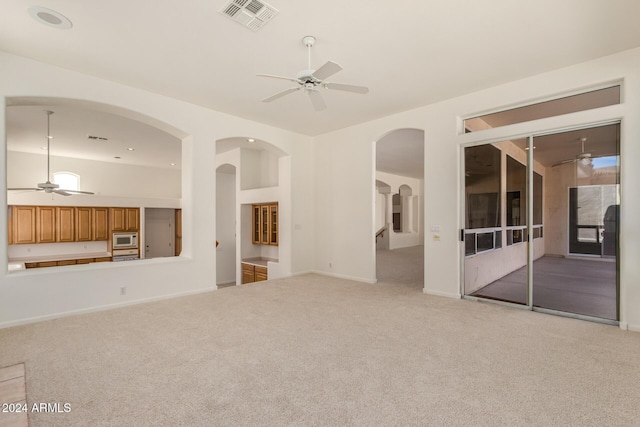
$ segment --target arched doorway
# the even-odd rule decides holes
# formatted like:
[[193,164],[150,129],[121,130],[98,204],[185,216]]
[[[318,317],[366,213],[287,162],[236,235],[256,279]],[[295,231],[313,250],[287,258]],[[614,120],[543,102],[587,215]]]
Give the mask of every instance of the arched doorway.
[[423,192],[424,172],[424,131],[416,129],[399,129],[388,133],[376,142],[375,201],[375,220],[376,274],[378,283],[389,283],[402,284],[420,291],[424,285],[424,249],[423,212],[424,196]]

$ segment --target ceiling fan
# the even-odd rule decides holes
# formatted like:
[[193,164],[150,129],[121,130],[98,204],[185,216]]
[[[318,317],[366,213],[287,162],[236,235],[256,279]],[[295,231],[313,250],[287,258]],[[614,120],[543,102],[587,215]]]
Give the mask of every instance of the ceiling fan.
[[585,152],[585,143],[588,139],[585,137],[580,138],[581,146],[581,151],[575,158],[571,159],[563,160],[552,164],[552,167],[556,167],[565,164],[569,163],[578,162],[585,166],[590,165],[592,161],[592,154],[588,152]]
[[62,189],[60,189],[58,184],[52,183],[50,181],[50,142],[52,138],[50,131],[50,117],[53,113],[53,111],[46,110],[47,118],[47,178],[46,182],[37,184],[37,188],[10,188],[7,190],[22,191],[43,191],[46,193],[54,193],[65,196],[69,196],[73,194],[94,194],[94,193],[85,191]]
[[314,36],[307,36],[302,39],[303,44],[308,48],[308,68],[299,72],[295,78],[266,74],[258,74],[258,76],[287,80],[296,83],[297,86],[286,89],[266,98],[261,102],[270,102],[289,94],[304,89],[308,95],[315,110],[320,111],[326,109],[326,105],[320,93],[319,88],[338,90],[361,94],[366,94],[370,90],[366,87],[347,84],[326,82],[326,79],[341,71],[342,67],[335,62],[329,61],[316,70],[311,69],[311,49],[314,45],[316,40]]

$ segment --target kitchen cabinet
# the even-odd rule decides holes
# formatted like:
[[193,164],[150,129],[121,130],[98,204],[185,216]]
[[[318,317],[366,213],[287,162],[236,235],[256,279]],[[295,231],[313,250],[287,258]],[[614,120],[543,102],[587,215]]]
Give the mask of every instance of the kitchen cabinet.
[[108,240],[108,208],[80,207],[75,207],[75,223],[76,241],[104,241]]
[[36,243],[52,243],[56,242],[56,208],[48,206],[38,206],[36,209]]
[[175,209],[175,234],[174,255],[178,257],[181,253],[182,247],[182,209]]
[[12,222],[12,239],[14,244],[23,244],[36,243],[36,207],[32,206],[12,206],[12,212],[11,216]]
[[252,240],[253,244],[270,245],[278,246],[278,203],[269,203],[271,204],[253,205],[252,208]]
[[75,207],[56,207],[56,242],[72,242],[76,241],[75,230]]
[[242,284],[252,283],[260,281],[264,281],[268,279],[268,268],[247,263],[242,263]]
[[[28,206],[9,206],[7,218],[8,236],[8,244],[23,244],[69,242],[98,241],[107,241],[109,237],[109,208],[104,207]],[[127,208],[131,211],[124,218],[124,224],[131,223],[133,227],[139,227],[139,208]]]
[[274,204],[269,206],[269,216],[270,214],[269,227],[270,232],[269,235],[269,245],[278,246],[278,205]]
[[92,237],[94,241],[104,241],[108,240],[109,234],[108,220],[109,220],[108,208],[104,207],[96,207],[92,209],[92,217],[93,221],[92,230]]
[[88,207],[75,207],[75,219],[76,241],[93,241],[93,215],[92,208]]
[[116,208],[110,208],[111,230],[113,232],[120,232],[139,231],[140,225],[139,227],[140,219],[139,208],[122,208],[118,207]]
[[50,267],[83,264],[88,264],[98,262],[111,262],[113,258],[109,257],[100,257],[96,258],[83,258],[79,259],[59,260],[35,262],[29,262],[25,263],[25,269]]
[[12,211],[12,207],[8,205],[7,210],[7,228],[8,244],[10,245],[14,243],[13,240]]

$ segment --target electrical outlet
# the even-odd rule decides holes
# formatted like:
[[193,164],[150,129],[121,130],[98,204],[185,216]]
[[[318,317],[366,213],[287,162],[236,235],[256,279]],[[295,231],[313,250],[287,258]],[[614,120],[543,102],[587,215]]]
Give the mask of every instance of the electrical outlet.
[[120,290],[120,295],[126,295],[126,287],[121,287]]

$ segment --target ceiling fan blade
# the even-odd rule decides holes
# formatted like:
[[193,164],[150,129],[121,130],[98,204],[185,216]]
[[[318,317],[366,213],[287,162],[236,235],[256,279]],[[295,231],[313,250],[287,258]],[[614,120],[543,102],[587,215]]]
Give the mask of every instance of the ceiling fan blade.
[[556,167],[565,164],[572,163],[576,161],[575,159],[570,159],[568,160],[560,161],[553,164],[552,165],[551,167]]
[[299,80],[295,78],[288,77],[275,75],[265,74],[257,74],[257,76],[262,77],[274,78],[276,79],[287,80],[293,82],[299,83]]
[[322,85],[328,89],[345,91],[354,93],[365,94],[369,92],[368,87],[352,85],[348,84],[332,83],[326,83]]
[[[58,189],[57,191],[75,194],[84,194],[93,195],[96,193],[86,191],[74,190],[62,189]],[[72,194],[68,194],[70,195]]]
[[52,192],[60,195],[67,196],[71,196],[71,194],[63,190],[55,189],[57,190],[52,190]]
[[15,191],[42,191],[42,189],[40,188],[9,188],[6,190]]
[[273,95],[262,100],[262,102],[270,102],[280,98],[284,96],[299,90],[302,88],[300,87],[293,87],[295,88],[290,88],[279,92]]
[[336,63],[331,61],[328,61],[313,73],[312,76],[317,79],[321,81],[329,77],[342,70],[342,67]]
[[316,111],[321,111],[325,109],[326,109],[326,105],[321,95],[318,91],[314,90],[308,90],[307,92],[314,107]]

